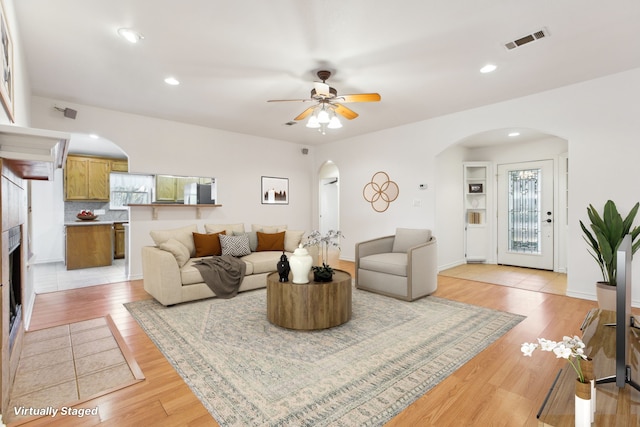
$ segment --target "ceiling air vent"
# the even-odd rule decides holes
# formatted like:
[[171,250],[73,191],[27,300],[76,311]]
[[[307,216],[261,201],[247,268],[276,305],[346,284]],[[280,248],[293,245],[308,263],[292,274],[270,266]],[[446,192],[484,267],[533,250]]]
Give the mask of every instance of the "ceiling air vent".
[[542,29],[509,42],[504,44],[507,50],[512,50],[516,48],[543,38],[549,37],[549,33],[546,28],[542,28]]

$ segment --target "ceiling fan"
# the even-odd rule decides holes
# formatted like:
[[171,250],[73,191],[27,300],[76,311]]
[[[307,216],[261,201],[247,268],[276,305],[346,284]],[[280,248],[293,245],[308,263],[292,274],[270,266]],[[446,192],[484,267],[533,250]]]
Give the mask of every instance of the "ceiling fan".
[[323,82],[314,82],[314,88],[312,89],[310,98],[304,99],[272,100],[266,102],[315,102],[316,104],[308,108],[293,119],[297,121],[310,117],[306,127],[319,128],[324,125],[329,128],[337,128],[341,127],[337,114],[349,120],[355,119],[359,114],[343,105],[343,103],[366,102],[376,102],[380,101],[381,97],[378,93],[369,93],[342,95],[338,95],[337,90],[325,82],[331,77],[331,72],[326,70],[319,70],[316,75]]

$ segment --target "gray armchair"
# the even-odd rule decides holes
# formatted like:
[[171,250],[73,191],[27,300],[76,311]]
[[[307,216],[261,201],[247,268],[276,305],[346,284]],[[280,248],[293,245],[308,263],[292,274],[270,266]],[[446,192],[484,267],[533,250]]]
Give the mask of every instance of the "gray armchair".
[[412,301],[435,292],[437,288],[437,241],[428,229],[410,229],[398,228],[395,235],[378,238],[356,244],[355,287],[361,289],[404,300]]

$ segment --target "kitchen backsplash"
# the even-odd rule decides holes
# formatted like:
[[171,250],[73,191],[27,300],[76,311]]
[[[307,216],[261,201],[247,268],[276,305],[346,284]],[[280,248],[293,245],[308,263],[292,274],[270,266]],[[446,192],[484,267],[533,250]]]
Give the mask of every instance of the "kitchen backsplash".
[[81,202],[64,202],[65,207],[64,220],[66,222],[77,221],[76,215],[83,210],[88,210],[95,211],[101,209],[105,211],[105,214],[100,214],[97,220],[110,221],[128,221],[128,210],[109,210],[109,202],[90,202],[85,201]]

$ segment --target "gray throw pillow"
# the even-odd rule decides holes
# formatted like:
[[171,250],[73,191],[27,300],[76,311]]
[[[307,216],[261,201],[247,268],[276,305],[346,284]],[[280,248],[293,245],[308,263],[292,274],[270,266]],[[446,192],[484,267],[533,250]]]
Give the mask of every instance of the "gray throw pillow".
[[222,255],[229,255],[237,257],[248,255],[251,253],[248,236],[229,236],[220,234],[219,236],[222,250]]
[[257,232],[240,232],[234,231],[232,236],[247,236],[249,241],[249,245],[251,252],[255,252],[257,249],[258,243],[257,236]]

